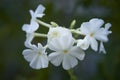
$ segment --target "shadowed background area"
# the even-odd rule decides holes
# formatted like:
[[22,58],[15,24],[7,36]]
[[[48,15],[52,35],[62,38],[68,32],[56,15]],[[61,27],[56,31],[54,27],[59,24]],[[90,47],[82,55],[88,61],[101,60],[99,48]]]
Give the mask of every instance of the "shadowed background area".
[[[25,32],[22,31],[22,25],[30,22],[30,15],[29,10],[31,9],[35,10],[36,7],[40,4],[44,5],[46,8],[45,13],[46,15],[41,19],[44,21],[48,23],[52,21],[54,21],[58,23],[58,24],[62,26],[69,27],[69,25],[74,18],[77,22],[75,28],[80,27],[81,23],[84,22],[88,21],[92,18],[99,18],[103,19],[106,23],[110,22],[112,25],[111,29],[113,33],[109,36],[109,42],[105,43],[105,46],[107,53],[106,55],[101,53],[101,54],[97,52],[96,53],[90,49],[86,52],[86,56],[84,60],[79,62],[78,66],[77,66],[72,70],[74,70],[74,74],[78,77],[78,80],[120,80],[120,0],[0,0],[0,80],[69,80],[69,76],[67,72],[68,71],[63,70],[61,66],[59,67],[54,67],[54,66],[50,64],[49,66],[50,67],[45,69],[35,70],[29,67],[29,63],[24,59],[22,55],[22,51],[26,48],[24,46],[25,36]],[[39,32],[43,32],[47,33],[48,29],[47,29],[42,26],[40,26]],[[35,41],[40,41],[38,42],[44,43],[46,39],[36,38]]]

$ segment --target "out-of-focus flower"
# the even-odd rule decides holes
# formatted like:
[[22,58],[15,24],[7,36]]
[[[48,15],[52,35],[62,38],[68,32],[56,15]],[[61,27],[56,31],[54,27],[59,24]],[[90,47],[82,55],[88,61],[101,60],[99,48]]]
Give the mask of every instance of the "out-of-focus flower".
[[27,33],[32,33],[36,31],[39,27],[39,25],[36,21],[32,20],[31,20],[30,24],[25,24],[22,26],[22,30],[26,32]]
[[30,62],[30,66],[35,69],[39,69],[48,67],[48,60],[47,53],[45,51],[46,49],[39,43],[38,42],[38,47],[34,45],[30,47],[32,48],[28,49],[25,49],[22,54],[23,54],[24,58],[29,62]]
[[97,40],[101,41],[102,42],[107,42],[108,40],[108,36],[107,38],[108,34],[109,34],[112,32],[107,30],[110,28],[110,25],[111,27],[110,23],[105,24],[105,28],[101,28],[101,27],[104,23],[104,21],[100,19],[95,18],[93,19],[92,19],[88,22],[86,22],[82,23],[81,27],[80,28],[81,34],[82,32],[85,36],[86,34],[87,39],[88,37],[89,44],[94,51],[97,51],[98,49],[98,44]]
[[36,9],[35,11],[31,10],[30,11],[31,16],[31,20],[36,20],[36,18],[40,18],[44,16],[46,14],[43,13],[45,9],[45,8],[43,5],[39,5]]

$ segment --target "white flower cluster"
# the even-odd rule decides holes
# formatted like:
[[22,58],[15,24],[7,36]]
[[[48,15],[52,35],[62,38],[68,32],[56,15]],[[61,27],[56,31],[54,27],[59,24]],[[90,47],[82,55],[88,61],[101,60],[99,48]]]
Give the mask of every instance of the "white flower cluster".
[[[101,19],[94,18],[92,19],[88,22],[83,22],[80,27],[81,28],[73,29],[73,28],[75,24],[75,20],[72,22],[69,29],[58,25],[54,22],[51,22],[51,24],[48,24],[40,20],[38,20],[38,18],[42,18],[45,14],[43,13],[45,9],[44,6],[40,5],[39,5],[35,11],[30,10],[31,18],[30,24],[25,24],[22,26],[22,30],[26,32],[25,48],[26,47],[28,48],[24,50],[22,54],[27,61],[30,62],[30,66],[35,69],[39,69],[48,67],[49,61],[54,65],[57,66],[62,65],[65,70],[67,70],[74,67],[78,64],[78,60],[83,60],[85,56],[85,54],[84,50],[86,50],[90,47],[89,46],[95,51],[98,51],[98,46],[99,48],[99,52],[107,53],[106,52],[104,48],[103,43],[108,41],[108,35],[113,32],[108,30],[111,26],[111,24],[109,23],[105,24],[105,27],[102,27],[104,23],[105,22]],[[47,38],[47,42],[45,46],[44,46],[40,43],[36,44],[38,45],[32,44],[32,41],[34,37],[45,37]],[[48,28],[49,28],[49,30],[47,34],[39,33],[34,32],[39,28],[39,24]],[[84,36],[84,39],[76,38],[71,34],[75,34],[80,36]],[[49,53],[45,50],[48,49],[49,49],[51,53]],[[98,40],[100,44],[99,46],[98,44]]]

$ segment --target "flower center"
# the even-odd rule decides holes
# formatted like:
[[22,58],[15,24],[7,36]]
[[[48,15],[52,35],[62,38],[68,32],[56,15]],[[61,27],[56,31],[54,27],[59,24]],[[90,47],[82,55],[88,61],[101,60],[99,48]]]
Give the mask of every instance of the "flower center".
[[94,35],[94,33],[91,33],[90,36],[93,37]]
[[41,55],[41,53],[42,52],[38,51],[38,54]]
[[68,52],[68,50],[63,50],[64,54],[67,54]]
[[52,37],[54,38],[59,36],[57,35],[59,35],[57,31],[53,31],[55,32],[52,32]]

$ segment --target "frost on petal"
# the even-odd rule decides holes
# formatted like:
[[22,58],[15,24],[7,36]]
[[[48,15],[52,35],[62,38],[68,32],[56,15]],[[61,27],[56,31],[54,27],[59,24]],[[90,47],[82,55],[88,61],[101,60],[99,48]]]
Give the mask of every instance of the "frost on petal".
[[90,27],[96,28],[100,28],[104,23],[104,21],[102,19],[94,18],[89,21],[90,22],[92,26]]
[[102,53],[106,53],[106,51],[104,47],[103,42],[100,42],[100,44],[99,53],[104,52]]
[[70,56],[71,55],[79,59],[79,60],[83,60],[85,56],[85,52],[80,48],[76,46],[72,48],[70,52]]
[[91,48],[95,51],[99,50],[98,49],[98,42],[94,39],[96,38],[90,38],[90,42]]
[[51,63],[56,66],[59,66],[62,62],[64,55],[58,52],[52,52],[54,53],[50,53],[50,55],[48,57]]
[[77,46],[84,50],[87,50],[89,47],[89,42],[86,36],[84,39],[79,39],[77,43]]
[[67,70],[74,67],[78,64],[78,62],[76,58],[70,55],[65,55],[63,61],[62,65],[65,70]]

